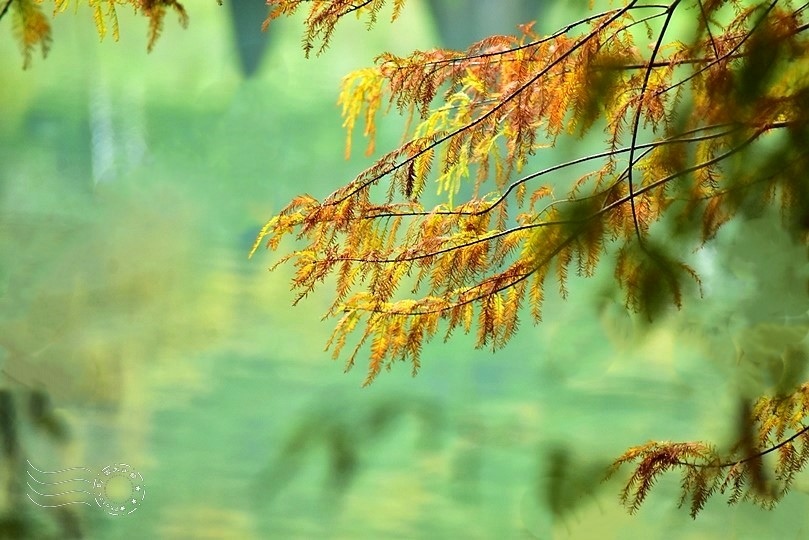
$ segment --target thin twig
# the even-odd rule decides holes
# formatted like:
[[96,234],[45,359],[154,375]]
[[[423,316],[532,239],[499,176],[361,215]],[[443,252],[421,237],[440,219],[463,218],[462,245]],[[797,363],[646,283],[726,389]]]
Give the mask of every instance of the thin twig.
[[[634,158],[640,121],[649,80],[652,72],[651,65],[645,71],[644,78],[639,95],[639,100],[633,120],[632,135],[630,146],[628,172],[628,181],[629,197],[634,226],[637,238],[642,248],[643,246],[643,240],[637,215],[635,203],[633,180]],[[649,60],[650,64],[654,62],[662,44],[663,39],[672,17],[681,0],[675,0],[669,8],[662,27]]]
[[1,12],[0,10],[0,21],[5,16],[14,0],[7,0],[6,4],[3,7]]
[[709,37],[709,38],[716,57],[717,59],[720,55],[710,28],[710,21],[705,10],[703,5],[702,0],[698,0],[699,7],[705,24],[706,31]]
[[751,461],[760,459],[764,456],[775,451],[796,439],[805,433],[809,432],[809,426],[804,426],[801,430],[797,432],[790,437],[769,448],[762,451],[738,460],[728,462],[716,463],[693,463],[685,461],[676,461],[675,464],[684,466],[704,468],[723,468],[730,467]]
[[620,10],[602,25],[599,29],[592,32],[583,39],[575,44],[571,48],[508,95],[497,105],[484,114],[465,125],[449,133],[438,138],[423,149],[403,161],[399,162],[363,181],[345,193],[339,194],[335,191],[322,205],[336,205],[341,203],[381,179],[410,163],[426,152],[462,133],[482,123],[533,85],[554,67],[564,61],[578,49],[597,35],[601,29],[606,27],[632,8],[637,0],[632,0],[630,4]]

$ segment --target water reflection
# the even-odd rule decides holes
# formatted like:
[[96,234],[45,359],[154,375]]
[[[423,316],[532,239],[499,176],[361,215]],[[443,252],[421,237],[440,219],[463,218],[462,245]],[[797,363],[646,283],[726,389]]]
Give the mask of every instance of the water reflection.
[[88,104],[90,136],[90,157],[92,168],[92,177],[94,184],[114,181],[136,170],[148,156],[147,134],[144,115],[143,90],[137,86],[126,86],[124,95],[119,95],[113,92],[108,81],[101,77],[91,89]]

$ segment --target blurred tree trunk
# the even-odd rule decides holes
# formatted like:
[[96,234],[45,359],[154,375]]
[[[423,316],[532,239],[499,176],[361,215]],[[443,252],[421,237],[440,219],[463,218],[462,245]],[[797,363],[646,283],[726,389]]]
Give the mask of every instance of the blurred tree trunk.
[[515,34],[517,25],[535,20],[542,10],[541,3],[536,0],[428,0],[428,5],[433,15],[443,46],[455,49],[465,49],[472,43],[494,34]]
[[[515,34],[517,25],[535,20],[542,10],[541,4],[535,0],[428,0],[428,6],[433,16],[443,46],[458,49],[466,49],[470,44],[493,34]],[[264,0],[230,0],[229,4],[233,31],[233,36],[242,72],[247,77],[252,76],[258,69],[266,47],[267,35],[261,31],[260,27],[267,14],[267,7]]]
[[228,3],[230,8],[233,31],[233,39],[237,52],[242,73],[246,77],[250,77],[258,70],[266,47],[267,39],[267,32],[262,32],[261,25],[267,16],[268,8],[264,0],[230,0]]

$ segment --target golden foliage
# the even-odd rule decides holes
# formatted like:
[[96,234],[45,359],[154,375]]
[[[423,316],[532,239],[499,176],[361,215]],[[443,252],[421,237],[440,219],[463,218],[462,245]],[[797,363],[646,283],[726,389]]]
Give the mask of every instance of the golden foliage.
[[[187,26],[188,16],[183,5],[176,0],[88,0],[88,6],[91,11],[93,21],[100,38],[104,39],[109,32],[116,42],[119,38],[118,7],[124,5],[131,6],[135,12],[147,18],[149,23],[147,50],[151,51],[162,30],[164,18],[169,8],[173,9],[178,15],[182,27]],[[10,8],[13,18],[14,32],[23,54],[25,68],[30,65],[33,50],[37,45],[42,49],[43,57],[47,55],[52,39],[51,27],[41,5],[44,0],[8,0],[0,9],[0,20]],[[81,2],[68,0],[54,0],[53,15],[63,12],[72,6],[77,11]],[[220,5],[222,0],[217,0]]]
[[613,475],[623,464],[635,463],[635,469],[621,493],[621,501],[632,514],[637,511],[660,476],[666,471],[679,470],[682,476],[680,506],[690,502],[690,515],[695,518],[709,498],[716,493],[727,494],[729,505],[746,500],[770,509],[787,493],[796,474],[804,468],[809,460],[809,428],[806,424],[806,418],[809,413],[809,384],[804,384],[788,396],[761,398],[751,407],[742,406],[739,441],[728,452],[720,453],[713,446],[696,442],[687,443],[651,442],[629,449],[614,462],[608,474]]
[[[404,142],[322,201],[308,196],[296,199],[263,227],[253,251],[262,242],[276,250],[290,233],[301,243],[281,259],[295,265],[293,284],[301,299],[329,276],[336,276],[336,296],[327,315],[339,317],[329,345],[337,358],[353,333],[358,335],[345,364],[351,368],[364,345],[369,348],[368,383],[396,361],[406,361],[417,371],[421,346],[441,328],[447,338],[457,329],[476,333],[478,346],[502,347],[515,332],[526,305],[534,322],[541,319],[545,283],[551,274],[564,298],[570,273],[591,277],[607,252],[614,254],[614,280],[623,289],[627,307],[651,317],[669,305],[681,306],[688,281],[700,285],[697,273],[652,234],[653,226],[667,216],[696,230],[697,245],[713,238],[720,226],[752,203],[779,202],[793,224],[803,222],[809,202],[797,172],[806,161],[804,144],[792,144],[766,173],[746,167],[741,174],[725,174],[730,166],[748,157],[775,132],[807,131],[803,106],[809,93],[805,69],[796,69],[789,59],[806,57],[804,10],[787,2],[746,5],[730,2],[734,18],[723,26],[710,17],[725,2],[677,2],[665,6],[628,2],[625,6],[590,16],[543,38],[525,24],[519,36],[491,36],[462,51],[436,49],[398,56],[384,52],[374,65],[345,77],[340,95],[349,154],[355,125],[361,117],[372,153],[378,113],[388,107],[410,118]],[[373,24],[384,2],[272,0],[269,21],[306,7],[304,51],[322,51],[343,16],[352,13]],[[584,134],[597,127],[604,130],[607,151],[525,174],[532,155],[554,147],[559,137]],[[696,33],[688,44],[667,37],[668,24],[680,9],[696,13]],[[422,205],[422,193],[430,181],[447,202],[429,209]],[[648,26],[650,45],[644,54],[635,43],[640,24]],[[569,178],[567,189],[558,177],[570,168],[591,166],[590,171]],[[463,184],[472,183],[473,196],[458,202]],[[375,186],[387,182],[387,193],[378,201]],[[394,19],[403,2],[394,4]]]
[[[299,195],[263,226],[249,255],[262,244],[276,251],[288,235],[298,241],[275,265],[290,262],[294,268],[292,286],[300,300],[328,278],[335,278],[335,296],[327,315],[338,319],[327,345],[336,359],[349,346],[346,369],[351,369],[361,351],[368,350],[367,385],[397,361],[407,361],[416,374],[424,344],[442,330],[446,340],[457,329],[476,334],[478,347],[504,347],[526,314],[538,323],[549,275],[565,298],[570,274],[591,277],[610,253],[615,281],[624,292],[626,307],[652,317],[668,306],[681,307],[687,282],[701,283],[696,273],[655,230],[674,222],[695,247],[709,241],[732,218],[778,205],[786,230],[805,244],[809,239],[809,193],[805,180],[809,134],[809,82],[806,7],[789,0],[673,0],[668,4],[645,4],[629,0],[624,5],[571,23],[550,36],[539,36],[528,23],[517,36],[490,36],[461,51],[436,49],[400,56],[384,52],[372,66],[346,76],[340,94],[349,155],[355,126],[360,120],[372,155],[379,111],[395,110],[409,119],[402,143],[324,199]],[[728,493],[730,504],[747,499],[768,508],[781,499],[809,458],[809,383],[788,394],[791,372],[779,380],[778,396],[742,403],[737,442],[727,453],[705,443],[650,442],[630,449],[613,464],[612,473],[627,463],[637,464],[622,493],[622,502],[635,513],[663,472],[681,471],[681,500],[695,517],[714,493]],[[304,53],[322,53],[344,16],[353,15],[374,25],[386,0],[267,0],[270,11],[264,26],[305,6]],[[185,25],[187,13],[177,0],[89,0],[98,34],[118,36],[117,7],[126,4],[149,19],[149,50],[159,36],[167,9],[176,10]],[[26,67],[36,46],[47,53],[52,32],[38,0],[6,0],[0,9],[0,19],[10,10]],[[561,137],[584,135],[602,129],[606,150],[528,173],[533,155],[550,151]],[[694,24],[686,43],[668,36],[675,15]],[[422,203],[424,190],[431,180],[447,202],[428,208]],[[405,0],[392,0],[391,19],[397,19]],[[68,9],[70,0],[55,0],[55,13]],[[805,364],[805,353],[795,348],[795,363]],[[375,186],[387,183],[383,196]]]
[[38,2],[34,0],[14,0],[13,3],[9,0],[3,11],[11,7],[14,33],[23,54],[23,68],[28,67],[31,63],[33,51],[38,45],[41,49],[43,57],[47,55],[52,40],[51,27]]
[[[267,0],[267,5],[271,8],[268,16],[263,25],[264,29],[274,20],[282,16],[289,16],[295,13],[302,5],[310,9],[305,22],[306,31],[303,40],[303,47],[307,58],[318,42],[317,53],[323,52],[327,46],[338,21],[344,16],[353,14],[358,18],[364,17],[369,28],[377,21],[378,15],[387,0]],[[406,0],[393,0],[393,21],[397,18]]]
[[[250,255],[262,242],[275,251],[288,234],[300,242],[280,259],[296,266],[292,284],[301,298],[329,276],[336,277],[336,294],[328,315],[339,319],[327,346],[337,359],[351,340],[345,368],[350,369],[365,346],[369,357],[365,385],[399,360],[418,371],[422,345],[442,328],[446,340],[457,328],[477,335],[477,346],[503,347],[515,332],[525,308],[535,322],[541,319],[546,284],[550,275],[565,298],[570,272],[591,277],[610,252],[615,282],[624,291],[626,306],[651,318],[669,306],[681,307],[688,282],[702,290],[699,276],[655,230],[659,222],[675,223],[699,247],[735,216],[778,204],[789,232],[806,242],[809,234],[809,192],[806,187],[809,88],[805,9],[788,2],[674,1],[667,5],[642,5],[635,1],[573,23],[549,36],[539,36],[526,24],[518,36],[491,36],[462,51],[436,49],[398,56],[384,52],[374,65],[345,77],[340,95],[350,154],[354,124],[362,117],[369,155],[374,149],[375,121],[385,106],[409,117],[403,143],[324,199],[298,197],[264,226]],[[628,462],[636,466],[620,497],[631,513],[637,511],[661,474],[676,469],[682,473],[680,501],[695,517],[714,493],[726,493],[731,503],[749,499],[767,508],[779,501],[809,458],[809,384],[788,395],[786,382],[778,387],[781,396],[761,399],[740,411],[738,443],[725,453],[706,443],[652,442],[630,449],[613,464],[612,473]],[[272,0],[270,20],[308,6],[303,50],[322,52],[342,16],[355,11],[374,21],[382,2]],[[554,146],[560,137],[581,135],[602,128],[607,150],[526,174],[531,156]],[[696,27],[686,43],[666,34],[677,11],[689,13]],[[422,205],[422,193],[431,180],[447,202],[429,209]],[[648,30],[646,53],[635,44],[641,24]],[[472,183],[472,195],[458,202],[463,184]],[[388,190],[380,200],[374,187],[385,182]]]

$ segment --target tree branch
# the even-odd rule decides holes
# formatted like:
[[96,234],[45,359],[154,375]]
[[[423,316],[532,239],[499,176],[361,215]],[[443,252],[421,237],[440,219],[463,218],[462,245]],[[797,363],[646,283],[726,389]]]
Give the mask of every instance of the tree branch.
[[0,21],[5,16],[14,0],[7,0],[7,1],[0,12]]
[[643,246],[643,240],[639,224],[635,206],[633,180],[634,158],[641,113],[643,109],[645,96],[652,70],[651,64],[653,64],[662,44],[663,39],[672,17],[681,0],[675,0],[668,9],[667,14],[651,55],[649,62],[649,67],[645,70],[644,79],[640,91],[639,98],[639,102],[634,115],[629,155],[628,177],[629,198],[634,225],[637,238],[641,246]]
[[809,432],[809,426],[804,426],[803,428],[788,438],[769,448],[762,451],[738,460],[728,462],[724,462],[716,464],[708,463],[694,463],[683,461],[674,462],[678,465],[703,468],[724,468],[733,466],[760,459],[764,456],[775,451],[796,439],[805,433]]
[[[554,67],[568,58],[573,52],[598,35],[599,29],[590,33],[583,39],[575,44],[563,55],[556,59],[509,94],[497,105],[479,117],[465,125],[437,139],[418,152],[404,160],[375,175],[337,198],[323,202],[324,205],[335,205],[343,202],[360,191],[411,162],[428,151],[433,149],[456,136],[480,124],[508,103],[515,99],[523,92],[534,84]],[[601,26],[606,27],[632,8],[637,0],[632,0],[629,4],[617,12]]]

